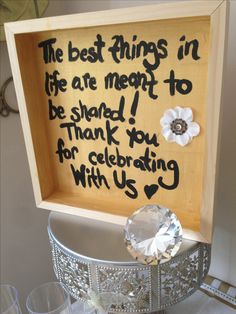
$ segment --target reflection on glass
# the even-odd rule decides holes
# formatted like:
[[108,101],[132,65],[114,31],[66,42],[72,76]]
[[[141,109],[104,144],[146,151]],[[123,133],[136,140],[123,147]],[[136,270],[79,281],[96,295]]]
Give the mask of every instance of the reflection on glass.
[[28,310],[29,314],[49,313],[52,314],[71,314],[71,303],[69,294],[66,291],[64,285],[58,282],[50,282],[37,287],[31,292],[27,298],[26,302],[26,306]]
[[0,313],[3,314],[21,314],[21,310],[19,305],[18,294],[16,288],[12,286],[8,285],[0,285]]

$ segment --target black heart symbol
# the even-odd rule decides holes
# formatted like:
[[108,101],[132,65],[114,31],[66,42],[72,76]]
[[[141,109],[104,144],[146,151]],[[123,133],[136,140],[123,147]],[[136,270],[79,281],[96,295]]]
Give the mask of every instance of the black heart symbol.
[[151,198],[157,191],[159,187],[158,185],[154,184],[150,185],[145,185],[144,189],[145,193],[148,198],[148,199],[152,199]]

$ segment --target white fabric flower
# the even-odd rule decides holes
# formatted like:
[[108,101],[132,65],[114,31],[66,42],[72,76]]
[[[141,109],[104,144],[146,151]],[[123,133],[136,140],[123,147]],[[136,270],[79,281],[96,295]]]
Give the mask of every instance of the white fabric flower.
[[174,108],[166,110],[164,114],[160,120],[160,123],[162,127],[162,134],[167,142],[175,142],[180,145],[184,146],[191,142],[192,138],[198,135],[200,131],[200,127],[197,123],[192,121],[193,117],[192,108],[183,108],[178,106]]

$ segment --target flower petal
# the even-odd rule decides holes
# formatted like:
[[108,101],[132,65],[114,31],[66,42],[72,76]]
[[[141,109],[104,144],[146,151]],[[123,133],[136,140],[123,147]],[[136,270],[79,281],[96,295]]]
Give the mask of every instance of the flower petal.
[[164,113],[164,117],[168,118],[172,121],[177,118],[177,114],[175,110],[176,109],[169,108],[171,109],[166,110]]
[[191,137],[197,136],[200,132],[200,127],[198,123],[194,122],[190,122],[189,124],[188,122],[188,127],[187,132],[190,136]]
[[193,114],[192,109],[187,107],[188,108],[183,108],[182,114],[181,118],[187,122],[191,122],[193,119]]
[[170,130],[172,130],[170,128],[170,124],[166,124],[168,125],[163,126],[162,130],[162,134],[164,134]]
[[182,115],[184,108],[182,108],[178,106],[176,106],[174,110],[175,110],[176,114],[176,118],[182,118]]
[[191,139],[188,133],[186,131],[185,133],[181,135],[177,135],[176,138],[176,143],[182,146],[186,146],[191,140]]
[[172,121],[168,121],[170,120],[165,118],[167,117],[163,116],[160,120],[160,125],[163,127],[170,126],[170,125]]
[[162,129],[162,134],[166,140],[166,141],[171,142],[175,142],[176,135],[169,129],[171,128],[166,128],[168,127]]

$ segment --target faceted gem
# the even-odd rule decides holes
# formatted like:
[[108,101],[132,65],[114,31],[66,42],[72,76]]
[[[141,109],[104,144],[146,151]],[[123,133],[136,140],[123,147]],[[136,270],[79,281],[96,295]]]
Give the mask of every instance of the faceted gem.
[[125,228],[125,243],[129,252],[135,259],[144,264],[156,265],[160,262],[164,262],[170,260],[178,251],[182,242],[182,228],[180,222],[175,214],[169,209],[159,205],[147,205],[134,212],[128,219]]

